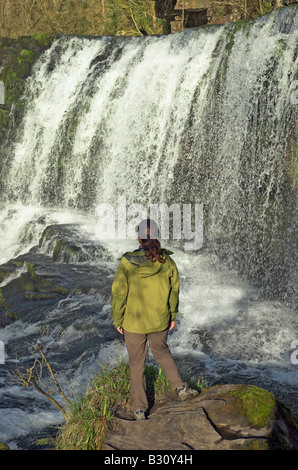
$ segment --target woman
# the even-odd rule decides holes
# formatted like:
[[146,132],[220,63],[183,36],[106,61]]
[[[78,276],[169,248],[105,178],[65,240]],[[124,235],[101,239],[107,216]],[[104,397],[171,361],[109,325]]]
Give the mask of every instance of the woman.
[[148,341],[153,355],[165,373],[173,389],[178,391],[179,400],[185,400],[196,396],[198,392],[189,388],[182,380],[167,344],[168,331],[174,328],[176,315],[178,311],[179,293],[179,274],[175,263],[169,255],[173,253],[161,247],[158,238],[158,228],[155,222],[149,219],[144,219],[138,227],[138,238],[140,245],[137,250],[125,253],[122,257],[116,273],[112,287],[112,316],[114,325],[120,333],[124,334],[125,342],[128,352],[130,367],[130,382],[131,396],[135,419],[144,419],[148,408],[144,370]]

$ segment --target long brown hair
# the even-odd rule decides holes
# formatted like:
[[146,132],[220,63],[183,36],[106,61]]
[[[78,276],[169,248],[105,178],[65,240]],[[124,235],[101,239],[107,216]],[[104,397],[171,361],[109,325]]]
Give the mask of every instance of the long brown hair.
[[165,263],[165,257],[159,241],[157,237],[158,237],[158,228],[156,223],[151,219],[145,219],[139,224],[138,229],[138,233],[141,244],[145,251],[145,256],[153,262],[157,261],[161,263]]

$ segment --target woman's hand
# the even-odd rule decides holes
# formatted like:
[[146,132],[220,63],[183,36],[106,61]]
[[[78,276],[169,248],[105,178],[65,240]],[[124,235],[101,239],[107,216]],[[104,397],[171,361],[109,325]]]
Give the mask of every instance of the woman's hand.
[[170,325],[169,326],[169,331],[174,328],[175,325],[175,321],[171,321]]
[[118,328],[117,326],[117,331],[121,334],[123,334],[123,329],[120,325]]

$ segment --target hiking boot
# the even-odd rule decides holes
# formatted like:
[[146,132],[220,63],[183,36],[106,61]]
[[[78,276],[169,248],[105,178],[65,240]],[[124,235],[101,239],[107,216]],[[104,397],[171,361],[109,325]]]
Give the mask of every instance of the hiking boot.
[[197,396],[199,392],[193,389],[188,386],[180,386],[177,390],[178,395],[178,399],[181,401],[183,401],[191,399]]
[[139,409],[134,412],[134,416],[135,420],[144,420],[146,419],[145,414],[143,410],[142,410]]

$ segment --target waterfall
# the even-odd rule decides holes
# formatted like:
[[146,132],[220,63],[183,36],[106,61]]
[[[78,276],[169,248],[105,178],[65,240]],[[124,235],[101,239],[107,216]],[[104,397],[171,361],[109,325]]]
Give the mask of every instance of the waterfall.
[[[191,29],[172,35],[133,37],[95,37],[63,36],[55,40],[34,65],[33,73],[27,80],[23,99],[26,104],[23,118],[11,141],[2,147],[0,185],[2,189],[0,208],[0,262],[4,263],[37,247],[45,228],[55,224],[78,224],[84,237],[97,244],[98,210],[103,204],[117,208],[120,198],[125,198],[127,208],[139,205],[148,209],[155,205],[203,207],[203,247],[192,251],[185,250],[181,241],[170,238],[161,241],[167,247],[172,247],[181,275],[181,313],[178,330],[171,335],[174,352],[184,358],[180,364],[206,370],[212,380],[256,381],[287,397],[295,387],[297,371],[289,359],[291,345],[297,333],[297,322],[294,308],[297,273],[297,261],[295,236],[297,212],[296,174],[297,154],[296,120],[297,116],[297,6],[278,9],[254,21]],[[43,317],[41,312],[35,313],[0,330],[0,336],[8,352],[8,343],[17,348],[17,338],[30,339],[42,328],[46,331],[47,352],[62,369],[68,363],[68,379],[84,382],[95,361],[105,357],[112,363],[115,359],[114,338],[107,315],[110,301],[105,298],[80,295],[64,298]],[[107,278],[112,279],[121,250],[135,248],[133,242],[121,239],[102,242],[113,258]],[[83,327],[88,321],[100,334],[100,345]],[[107,258],[90,261],[90,270],[98,266],[106,268]],[[47,240],[38,252],[49,255],[53,240]],[[26,424],[28,418],[14,408],[15,419]],[[80,349],[83,343],[92,345],[90,354]],[[11,386],[0,378],[5,394]],[[10,278],[0,283],[0,289],[8,285]],[[41,420],[48,418],[42,405]],[[107,335],[103,345],[102,327]],[[9,420],[2,411],[3,423]]]
[[138,203],[145,204],[160,202],[181,204],[199,202],[204,205],[205,244],[221,254],[258,282],[262,279],[277,292],[293,291],[292,278],[294,249],[295,183],[295,155],[296,149],[295,124],[297,108],[292,99],[297,70],[296,46],[297,36],[297,8],[284,8],[250,23],[191,29],[175,35],[134,38],[104,37],[61,37],[42,55],[28,81],[25,96],[27,108],[17,139],[8,152],[7,162],[3,172],[4,200],[30,205],[54,206],[94,212],[100,203],[116,204],[119,195],[125,196],[128,204]]

